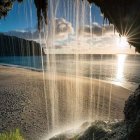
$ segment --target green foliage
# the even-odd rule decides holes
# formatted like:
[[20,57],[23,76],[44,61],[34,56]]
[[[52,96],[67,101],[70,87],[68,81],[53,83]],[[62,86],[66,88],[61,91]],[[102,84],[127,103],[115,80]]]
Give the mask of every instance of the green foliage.
[[7,133],[8,132],[4,133],[1,133],[0,136],[0,140],[24,140],[24,139],[21,135],[19,129],[16,129],[15,132],[11,132]]

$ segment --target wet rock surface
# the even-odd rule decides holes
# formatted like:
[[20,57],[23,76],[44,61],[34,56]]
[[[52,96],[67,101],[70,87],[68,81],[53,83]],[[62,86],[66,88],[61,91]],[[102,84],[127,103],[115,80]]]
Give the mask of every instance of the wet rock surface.
[[58,135],[57,135],[49,139],[52,140],[61,140],[59,139],[64,140],[125,140],[127,139],[126,134],[126,127],[124,122],[107,122],[101,121],[98,121],[90,123],[84,128],[82,130],[81,128],[83,125],[77,129],[79,129],[79,131],[77,131],[77,133],[70,136],[69,134],[68,136],[68,132]]
[[126,127],[127,125],[128,140],[139,140],[140,138],[140,86],[139,86],[134,93],[130,96],[126,102],[124,110],[125,117]]
[[133,94],[131,94],[125,104],[124,111],[125,118],[124,121],[115,123],[116,122],[110,123],[112,122],[105,123],[107,122],[100,121],[94,122],[89,125],[83,129],[84,130],[78,132],[78,133],[73,135],[69,138],[67,135],[67,133],[69,132],[58,135],[57,135],[51,138],[50,140],[59,140],[61,137],[61,140],[69,140],[73,139],[82,140],[94,140],[92,139],[99,140],[139,140],[140,138],[140,85]]

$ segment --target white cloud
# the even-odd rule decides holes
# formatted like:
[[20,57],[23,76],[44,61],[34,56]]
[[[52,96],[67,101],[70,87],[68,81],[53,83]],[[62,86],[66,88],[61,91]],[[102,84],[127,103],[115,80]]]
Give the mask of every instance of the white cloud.
[[[62,41],[62,40],[55,42],[56,48],[57,48],[55,52],[56,53],[83,53],[104,54],[120,54],[118,53],[134,54],[135,52],[135,50],[133,46],[131,50],[128,43],[125,43],[125,45],[117,41],[120,40],[119,34],[118,33],[114,34],[113,27],[113,25],[104,25],[103,29],[98,23],[93,23],[92,28],[92,34],[90,33],[91,29],[90,26],[87,25],[79,28],[79,36],[77,40],[76,41],[76,37],[73,35],[69,36],[69,38],[65,40]],[[123,45],[120,45],[121,44]]]
[[70,22],[68,22],[64,19],[62,18],[60,19],[56,19],[55,24],[56,22],[55,27],[55,29],[56,35],[67,34],[65,35],[69,34],[72,34],[74,32],[73,29],[73,28]]
[[[59,18],[56,18],[55,23],[55,39],[59,39],[59,38],[63,39],[68,37],[69,34],[73,34],[74,30],[71,23],[62,18],[58,19]],[[12,36],[14,36],[25,39],[30,40],[34,40],[38,42],[40,41],[39,38],[39,33],[38,31],[33,29],[32,31],[29,31],[29,29],[24,29],[26,30],[18,30],[6,32],[4,34]],[[41,32],[41,38],[44,38],[45,36],[45,34],[42,30]]]
[[79,34],[84,35],[91,36],[91,34],[99,36],[103,36],[101,35],[106,34],[111,32],[112,34],[113,31],[113,25],[104,25],[103,27],[97,23],[95,21],[92,25],[92,27],[88,26],[90,25],[83,26],[85,27],[80,27],[79,30]]

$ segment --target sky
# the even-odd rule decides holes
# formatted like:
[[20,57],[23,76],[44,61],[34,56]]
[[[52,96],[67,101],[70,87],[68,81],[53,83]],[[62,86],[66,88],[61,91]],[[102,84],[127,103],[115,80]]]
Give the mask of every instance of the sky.
[[[0,32],[5,32],[17,30],[24,30],[34,28],[38,27],[37,26],[37,22],[36,9],[33,0],[24,0],[22,4],[18,4],[17,2],[14,3],[13,8],[8,14],[9,15],[0,20]],[[99,8],[97,8],[94,4],[92,7],[92,18],[97,22],[101,24],[102,24],[102,19],[101,14]],[[62,17],[64,18],[65,16],[64,11],[61,11],[63,5],[60,1],[59,7],[60,7],[58,11],[57,18]]]
[[[18,30],[23,30],[31,28],[36,27],[37,23],[36,10],[35,6],[32,1],[32,5],[29,4],[29,0],[23,0],[25,1],[21,4],[19,4],[16,2],[14,3],[13,8],[8,14],[9,15],[4,18],[0,20],[0,32],[4,32]],[[32,0],[30,0],[31,3]]]
[[[129,45],[126,38],[120,39],[119,35],[116,33],[114,36],[113,25],[109,26],[108,24],[105,24],[104,29],[104,31],[102,27],[103,27],[103,18],[99,8],[94,5],[92,5],[91,12],[91,19],[90,16],[90,7],[87,2],[86,5],[85,16],[83,16],[83,9],[81,3],[79,7],[79,19],[78,17],[79,25],[78,30],[79,34],[79,38],[77,40],[75,35],[76,27],[76,21],[75,23],[76,15],[77,5],[75,9],[72,9],[74,6],[68,6],[73,4],[74,3],[69,3],[73,1],[74,0],[66,0],[70,2],[64,4],[64,0],[53,0],[53,7],[55,5],[56,9],[55,13],[56,13],[55,19],[56,21],[55,30],[55,38],[54,42],[53,42],[56,48],[56,52],[59,53],[68,53],[66,52],[72,53],[77,51],[81,53],[110,53],[108,54],[117,53],[123,53],[134,54],[135,52],[134,48],[130,49]],[[37,22],[36,9],[33,0],[24,0],[23,4],[14,3],[13,9],[8,13],[8,16],[3,19],[0,20],[0,32],[6,33],[8,35],[12,35],[23,38],[28,39],[32,39],[38,42],[40,42],[39,38],[38,37],[37,26]],[[48,17],[51,17],[52,10],[52,6],[49,6],[49,10]],[[42,44],[44,44],[44,39],[41,40]],[[84,17],[85,24],[82,23]],[[51,41],[48,37],[47,42]],[[51,0],[49,4],[52,5]],[[91,28],[92,30],[92,37],[91,34]],[[84,29],[84,32],[81,30]],[[50,27],[51,29],[51,25],[50,23]]]

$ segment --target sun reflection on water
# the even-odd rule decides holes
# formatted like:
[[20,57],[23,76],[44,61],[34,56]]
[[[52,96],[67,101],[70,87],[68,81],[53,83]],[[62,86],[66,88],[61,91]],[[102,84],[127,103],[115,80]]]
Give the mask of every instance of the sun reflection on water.
[[118,57],[117,61],[117,66],[116,79],[117,82],[123,82],[124,80],[124,70],[125,62],[127,55],[123,54],[120,54],[116,56]]

